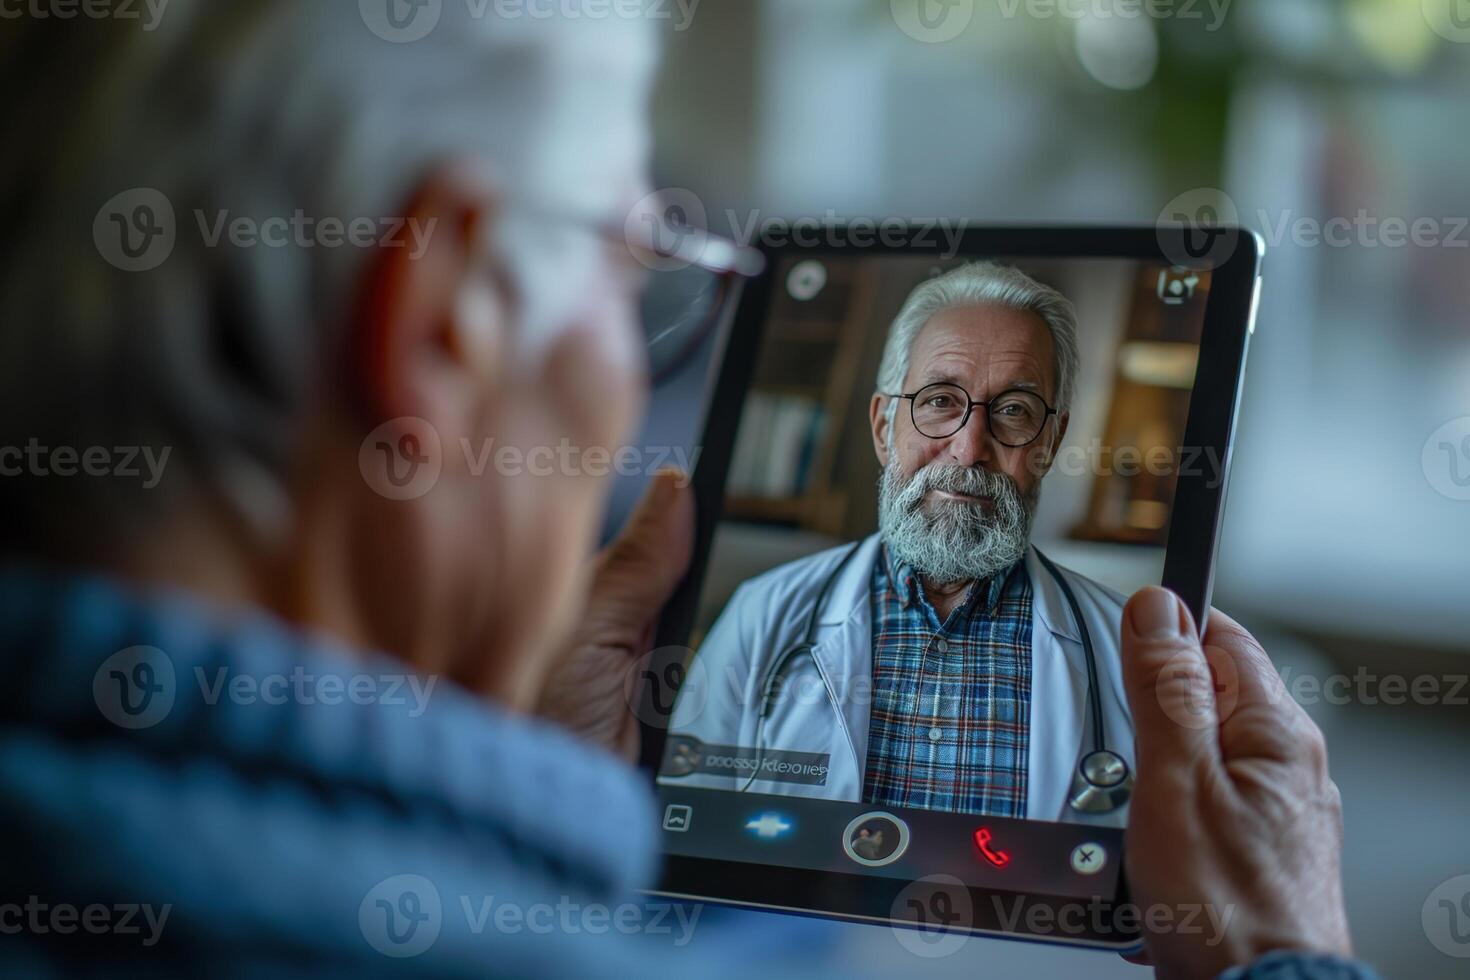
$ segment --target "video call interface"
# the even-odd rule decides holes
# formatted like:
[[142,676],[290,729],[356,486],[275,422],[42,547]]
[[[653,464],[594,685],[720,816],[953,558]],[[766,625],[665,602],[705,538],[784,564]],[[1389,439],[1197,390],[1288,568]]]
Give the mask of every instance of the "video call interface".
[[[1118,875],[1129,784],[1116,782],[1133,764],[1133,734],[1118,667],[1119,624],[1125,596],[1160,580],[1176,477],[1190,466],[1219,480],[1219,461],[1182,446],[1211,273],[1128,258],[865,256],[801,256],[779,263],[751,386],[746,393],[695,624],[658,774],[666,851],[700,857],[910,879],[943,871],[972,884],[1054,894],[1111,894]],[[1090,684],[1083,632],[1090,642],[1097,684]]]

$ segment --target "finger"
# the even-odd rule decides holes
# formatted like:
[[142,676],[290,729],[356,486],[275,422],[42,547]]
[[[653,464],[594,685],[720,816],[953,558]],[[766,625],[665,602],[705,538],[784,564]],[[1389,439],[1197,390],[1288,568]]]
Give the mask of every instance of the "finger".
[[604,613],[615,611],[631,625],[641,626],[663,606],[687,569],[692,555],[695,517],[692,493],[681,470],[668,469],[657,472],[624,528],[601,555],[590,598]]
[[1322,733],[1303,708],[1288,694],[1285,684],[1260,643],[1243,627],[1223,613],[1212,611],[1210,625],[1205,637],[1206,649],[1222,667],[1217,673],[1223,687],[1232,688],[1220,701],[1230,700],[1233,712],[1222,711],[1222,750],[1227,760],[1238,755],[1253,756],[1268,755],[1287,760],[1301,760],[1326,777],[1326,748]]
[[1236,706],[1267,706],[1289,712],[1297,705],[1286,693],[1285,686],[1261,644],[1243,627],[1229,616],[1212,608],[1203,642],[1206,648],[1227,662],[1217,673],[1220,686],[1233,687],[1232,699]]
[[1138,591],[1125,606],[1122,627],[1122,661],[1125,686],[1135,726],[1140,768],[1187,760],[1217,752],[1217,716],[1212,682],[1207,659],[1196,636],[1192,617],[1177,596],[1162,588],[1151,587]]

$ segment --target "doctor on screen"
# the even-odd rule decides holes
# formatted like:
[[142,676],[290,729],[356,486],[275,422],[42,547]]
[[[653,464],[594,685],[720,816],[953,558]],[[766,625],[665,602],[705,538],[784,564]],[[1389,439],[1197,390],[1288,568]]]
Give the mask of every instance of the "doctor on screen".
[[1133,730],[1123,693],[1118,653],[1123,596],[1049,562],[1029,541],[1044,476],[1065,433],[1078,367],[1075,311],[1065,296],[1010,267],[975,262],[923,283],[911,293],[890,329],[869,414],[874,448],[882,468],[877,535],[775,568],[742,584],[708,633],[676,701],[659,780],[664,784],[801,796],[987,815],[1124,826],[1133,765]]

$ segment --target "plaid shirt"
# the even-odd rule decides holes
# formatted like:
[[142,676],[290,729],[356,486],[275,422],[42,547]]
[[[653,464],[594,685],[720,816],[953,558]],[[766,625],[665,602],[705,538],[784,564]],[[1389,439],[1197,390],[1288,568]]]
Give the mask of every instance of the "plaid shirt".
[[1021,818],[1026,815],[1032,636],[1032,591],[1023,563],[972,587],[942,625],[909,566],[892,564],[885,546],[874,568],[870,596],[873,624],[873,691],[864,800],[874,804]]

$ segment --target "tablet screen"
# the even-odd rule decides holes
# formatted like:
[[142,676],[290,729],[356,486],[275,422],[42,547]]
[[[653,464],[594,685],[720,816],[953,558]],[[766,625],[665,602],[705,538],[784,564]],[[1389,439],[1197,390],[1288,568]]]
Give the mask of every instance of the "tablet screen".
[[777,263],[751,382],[743,400],[718,521],[658,774],[665,848],[671,854],[772,866],[912,880],[943,873],[973,887],[1055,896],[1113,896],[1117,884],[1134,755],[1132,727],[1119,672],[1119,623],[1125,595],[1160,580],[1177,477],[1191,469],[1223,481],[1219,455],[1183,444],[1212,273],[1134,257],[956,257],[868,254],[782,257]]

